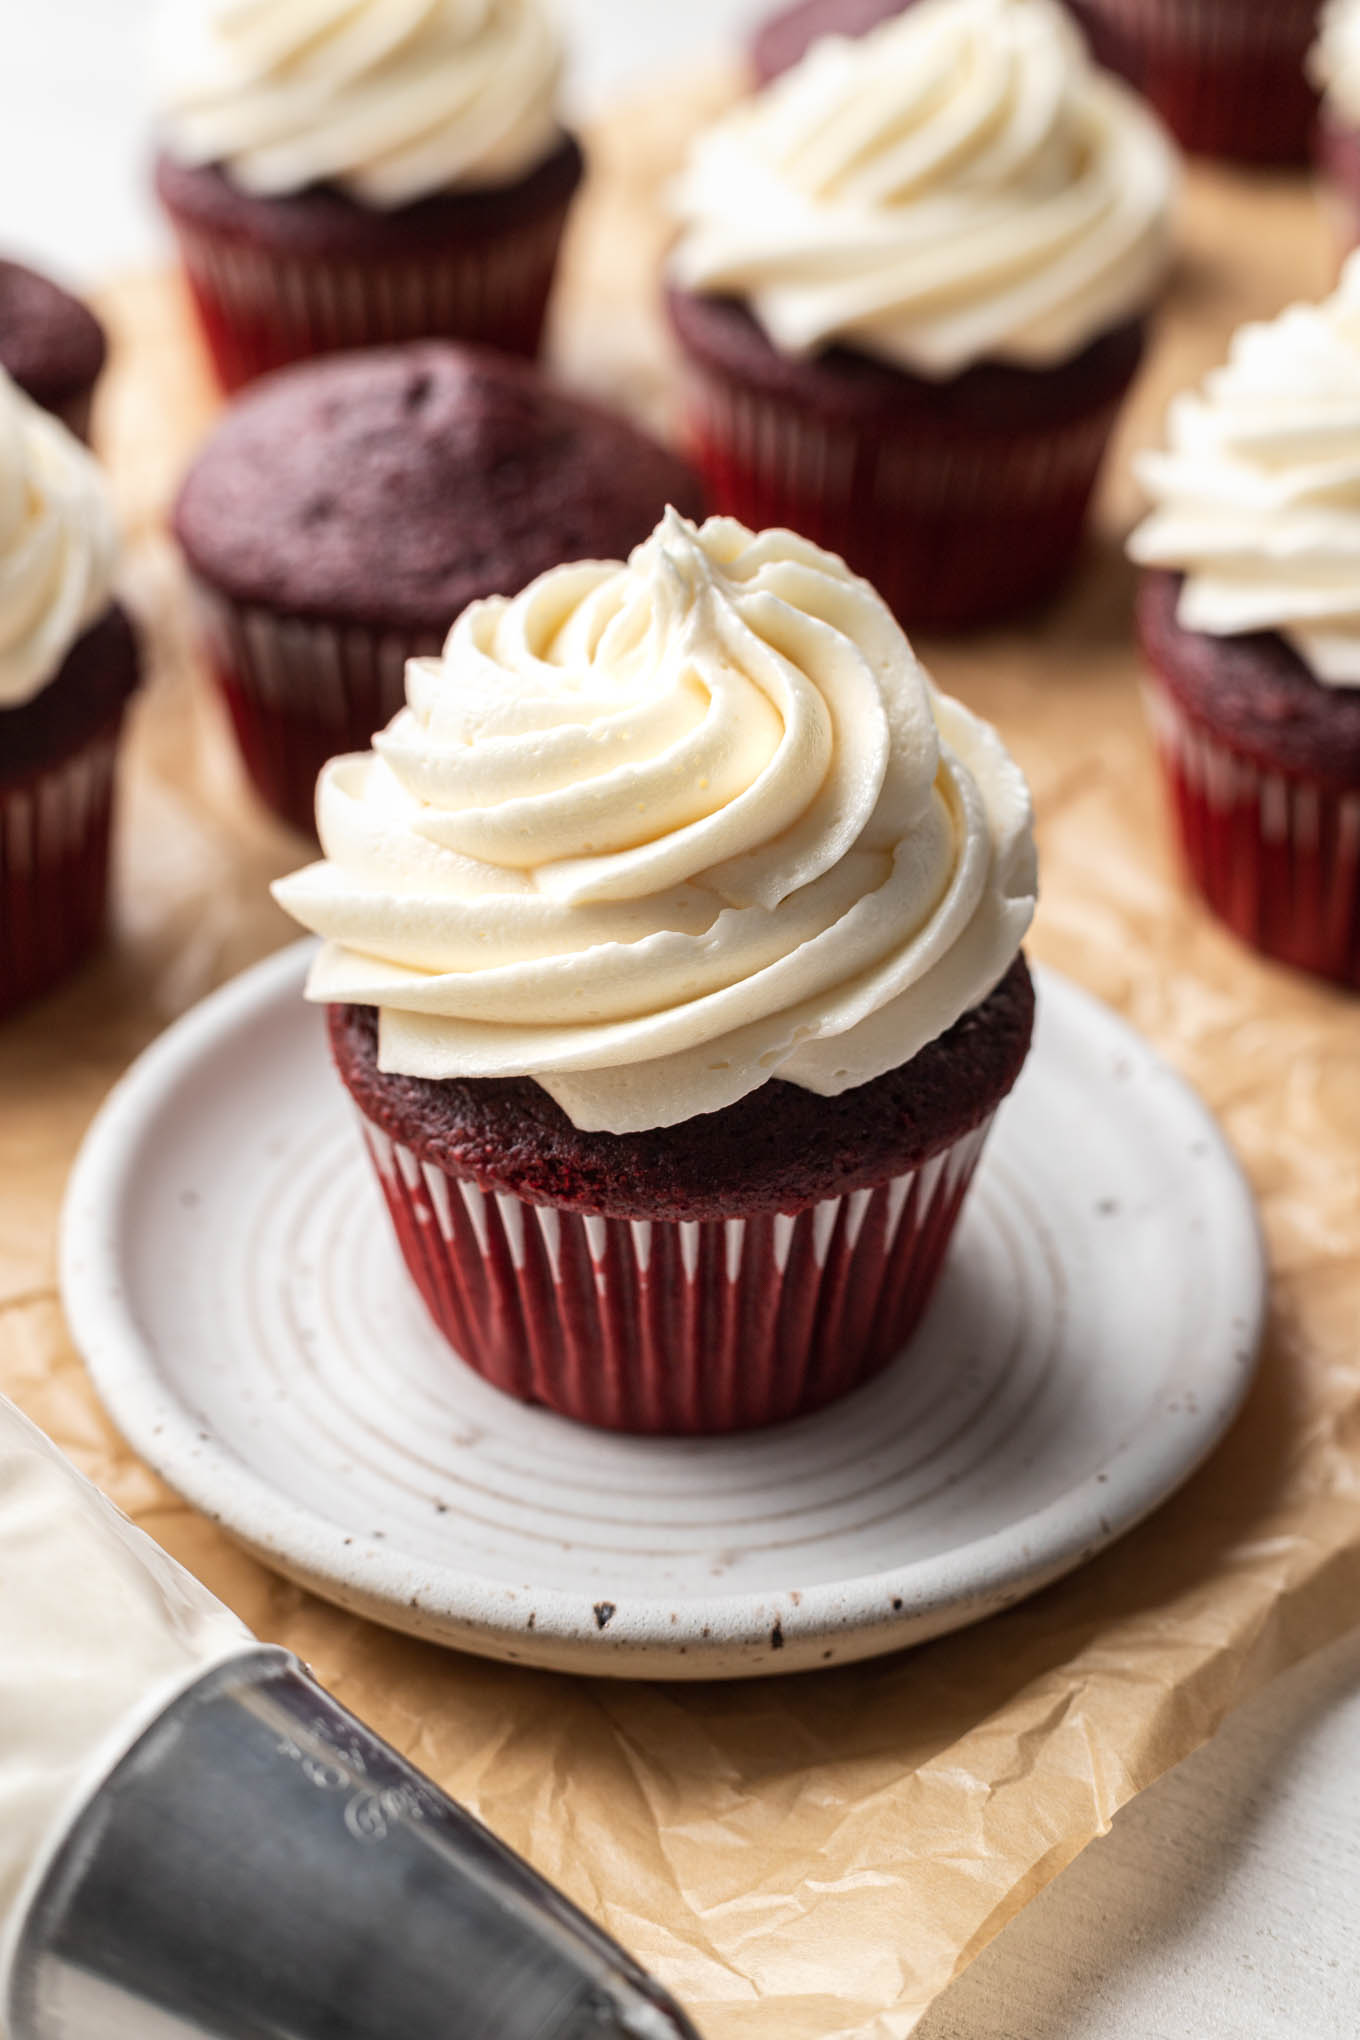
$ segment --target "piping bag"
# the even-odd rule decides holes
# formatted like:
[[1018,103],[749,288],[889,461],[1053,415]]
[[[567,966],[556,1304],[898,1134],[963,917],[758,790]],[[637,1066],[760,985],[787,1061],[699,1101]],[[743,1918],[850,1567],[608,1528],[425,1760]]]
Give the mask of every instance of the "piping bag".
[[231,1613],[103,1498],[21,1414],[0,1397],[0,2032],[10,2040],[697,2040],[691,2025],[655,1984],[561,1895],[332,1698],[291,1653],[260,1644]]

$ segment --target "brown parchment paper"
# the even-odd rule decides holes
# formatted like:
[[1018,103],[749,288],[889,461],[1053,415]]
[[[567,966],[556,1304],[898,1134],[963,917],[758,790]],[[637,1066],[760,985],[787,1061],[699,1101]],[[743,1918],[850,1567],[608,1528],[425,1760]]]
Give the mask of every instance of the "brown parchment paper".
[[[1257,962],[1177,890],[1139,709],[1119,536],[1135,512],[1127,452],[1157,437],[1166,395],[1216,360],[1238,322],[1324,289],[1334,270],[1325,230],[1304,184],[1195,172],[1186,198],[1183,259],[1159,345],[1127,422],[1086,566],[1063,603],[1030,631],[924,648],[941,681],[997,721],[1034,782],[1041,822],[1045,896],[1033,948],[1130,1016],[1202,1090],[1223,1118],[1261,1198],[1275,1282],[1272,1324],[1261,1377],[1240,1424],[1206,1470],[1149,1524],[1070,1581],[975,1631],[875,1665],[789,1681],[676,1689],[571,1681],[445,1654],[350,1618],[271,1576],[182,1506],[128,1453],[98,1410],[61,1320],[55,1238],[63,1180],[88,1118],[130,1057],[188,1003],[292,933],[263,890],[300,852],[253,809],[193,657],[162,513],[175,476],[213,408],[175,286],[156,278],[108,292],[119,348],[101,423],[132,541],[128,591],[149,622],[154,666],[126,762],[114,943],[77,984],[0,1033],[0,1382],[115,1498],[263,1634],[300,1650],[339,1693],[636,1950],[685,2000],[710,2040],[901,2040],[959,1969],[1142,1788],[1201,1742],[1262,1681],[1354,1620],[1360,1571],[1360,1004]],[[657,193],[688,127],[729,88],[719,79],[612,118],[595,137],[597,173],[575,230],[556,347],[567,373],[664,422],[668,371],[650,294],[662,233]]]

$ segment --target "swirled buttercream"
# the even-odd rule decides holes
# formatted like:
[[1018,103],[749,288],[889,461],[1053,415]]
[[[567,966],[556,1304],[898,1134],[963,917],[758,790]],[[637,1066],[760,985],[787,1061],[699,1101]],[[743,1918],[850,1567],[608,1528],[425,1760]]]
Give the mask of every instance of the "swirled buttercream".
[[517,597],[474,603],[454,626],[441,658],[408,666],[406,707],[367,754],[333,761],[318,785],[318,825],[326,857],[275,888],[282,905],[326,941],[308,984],[312,999],[378,1006],[382,1069],[430,1078],[532,1076],[580,1128],[623,1133],[668,1125],[731,1104],[775,1076],[832,1097],[904,1063],[990,992],[1012,962],[1034,909],[1035,869],[1028,787],[992,730],[932,688],[886,605],[838,559],[783,530],[757,536],[730,519],[696,528],[673,512],[628,562],[558,567]]
[[55,676],[75,641],[109,608],[118,544],[111,503],[101,472],[88,452],[60,422],[34,404],[0,369],[0,710],[18,707],[36,696]]
[[685,228],[673,258],[673,277],[684,289],[744,299],[776,348],[798,356],[843,343],[929,378],[945,379],[986,358],[1043,368],[1073,357],[1095,338],[1147,310],[1166,272],[1177,165],[1173,147],[1141,99],[1091,63],[1079,33],[1057,0],[923,0],[864,38],[822,40],[794,70],[719,122],[696,145],[674,201]]
[[1168,415],[1169,450],[1142,455],[1136,470],[1155,507],[1129,540],[1134,561],[1184,573],[1177,618],[1185,629],[1220,636],[1276,630],[1295,646],[1319,682],[1360,686],[1360,256],[1353,256],[1334,295],[1319,305],[1296,305],[1268,324],[1250,324],[1234,336],[1227,363],[1207,377],[1200,392],[1178,397]]
[[330,182],[368,205],[391,209],[438,192],[511,184],[544,160],[562,138],[556,111],[561,45],[540,0],[181,0],[166,20],[163,97],[167,138],[182,161],[221,164],[238,187],[271,197]]
[[1309,57],[1308,68],[1311,80],[1323,95],[1326,111],[1349,125],[1360,125],[1360,4],[1355,0],[1329,0],[1320,15],[1318,36]]

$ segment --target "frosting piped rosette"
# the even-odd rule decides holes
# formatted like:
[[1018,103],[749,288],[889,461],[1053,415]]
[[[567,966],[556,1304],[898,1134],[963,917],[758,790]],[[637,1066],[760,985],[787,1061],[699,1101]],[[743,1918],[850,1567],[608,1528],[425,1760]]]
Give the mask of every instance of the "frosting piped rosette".
[[742,299],[781,353],[810,355],[839,342],[927,378],[951,378],[984,359],[1042,368],[1072,358],[1097,336],[1146,311],[1170,261],[1169,221],[1178,181],[1177,154],[1154,115],[1126,85],[1093,65],[1080,34],[1058,0],[922,0],[861,39],[827,38],[776,84],[717,123],[697,144],[675,195],[684,230],[673,261],[674,278],[684,290]]
[[1309,55],[1308,70],[1310,78],[1322,94],[1326,111],[1352,126],[1360,125],[1360,9],[1355,0],[1329,0],[1319,15],[1317,39]]
[[1168,450],[1143,455],[1136,470],[1155,507],[1133,534],[1128,547],[1135,562],[1183,574],[1176,619],[1184,630],[1221,638],[1276,631],[1298,652],[1317,681],[1331,686],[1360,687],[1360,258],[1350,258],[1336,293],[1321,304],[1292,306],[1271,323],[1245,326],[1233,340],[1227,363],[1207,376],[1199,392],[1177,398],[1168,415]]
[[96,463],[67,428],[32,401],[0,369],[0,711],[17,708],[33,699],[55,676],[75,642],[110,606],[118,546],[110,495]]
[[628,562],[562,566],[515,598],[474,603],[452,628],[441,658],[409,665],[406,707],[366,754],[333,761],[320,780],[317,819],[325,858],[275,888],[286,910],[326,940],[308,986],[313,1000],[378,1007],[382,1070],[422,1078],[532,1076],[579,1128],[624,1133],[666,1126],[731,1105],[775,1076],[830,1098],[902,1065],[986,996],[1011,966],[1033,913],[1036,881],[1029,790],[992,729],[934,689],[884,603],[836,557],[783,530],[756,535],[729,518],[694,526],[673,512]]
[[540,0],[191,0],[166,15],[163,96],[166,130],[177,157],[189,164],[223,164],[240,190],[274,197],[329,183],[376,209],[398,208],[435,193],[511,184],[546,158],[562,141],[556,106],[562,61],[559,37]]

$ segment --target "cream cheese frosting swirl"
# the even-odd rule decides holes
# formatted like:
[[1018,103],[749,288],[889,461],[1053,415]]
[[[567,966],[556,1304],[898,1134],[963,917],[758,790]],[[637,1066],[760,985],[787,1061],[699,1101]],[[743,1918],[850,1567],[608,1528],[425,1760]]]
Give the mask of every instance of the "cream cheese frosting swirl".
[[238,187],[256,195],[279,196],[329,182],[370,206],[391,209],[439,192],[511,184],[545,160],[562,138],[556,110],[562,55],[558,36],[539,0],[183,0],[166,18],[163,96],[167,139],[185,162],[221,164]]
[[64,425],[32,402],[0,368],[0,710],[17,708],[33,698],[53,679],[76,641],[109,607],[117,558],[117,540],[111,501],[98,465]]
[[1200,392],[1177,398],[1168,415],[1169,450],[1142,455],[1136,470],[1156,508],[1131,536],[1129,551],[1135,561],[1184,573],[1177,618],[1185,629],[1217,636],[1274,630],[1289,639],[1320,683],[1360,686],[1360,256],[1351,257],[1335,295],[1319,305],[1296,305],[1268,324],[1247,325],[1234,338],[1227,363],[1207,377]]
[[922,0],[906,12],[861,39],[828,38],[774,85],[721,120],[696,145],[674,200],[685,229],[673,259],[673,277],[685,290],[742,298],[780,351],[805,356],[841,342],[927,378],[946,379],[987,358],[1043,368],[1071,358],[1097,337],[1147,309],[1168,265],[1170,217],[1178,178],[1176,152],[1143,101],[1095,66],[1059,0]]
[[1310,79],[1323,95],[1326,109],[1349,125],[1360,125],[1360,4],[1355,0],[1329,0],[1320,15],[1318,36],[1309,57],[1308,67]]
[[368,754],[332,761],[318,785],[318,825],[326,858],[275,887],[286,910],[326,940],[308,984],[311,999],[378,1006],[382,1069],[431,1079],[532,1076],[580,1128],[621,1134],[665,1126],[729,1105],[776,1076],[831,1097],[902,1065],[990,992],[1013,961],[1034,910],[1035,864],[1028,787],[992,730],[932,688],[886,605],[838,559],[784,530],[757,536],[728,518],[695,527],[673,512],[629,561],[555,568],[516,598],[477,602],[455,624],[441,658],[408,666],[406,706]]

